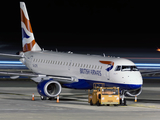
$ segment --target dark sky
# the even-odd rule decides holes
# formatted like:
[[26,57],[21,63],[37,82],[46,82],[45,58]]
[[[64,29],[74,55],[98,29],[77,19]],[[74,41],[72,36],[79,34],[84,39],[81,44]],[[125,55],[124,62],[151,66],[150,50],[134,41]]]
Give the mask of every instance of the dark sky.
[[[159,18],[160,11],[159,2],[150,1],[144,0],[102,0],[104,1],[96,0],[52,0],[38,1],[28,0],[30,1],[24,0],[26,4],[33,31],[37,42],[42,48],[46,46],[51,47],[63,46],[68,47],[82,47],[105,48],[111,48],[115,47],[122,48],[155,48],[160,47],[160,16]],[[8,44],[20,46],[21,48],[21,33],[20,12],[19,1],[15,0],[10,0],[4,1],[0,4],[0,11],[1,15],[0,24],[0,47]]]

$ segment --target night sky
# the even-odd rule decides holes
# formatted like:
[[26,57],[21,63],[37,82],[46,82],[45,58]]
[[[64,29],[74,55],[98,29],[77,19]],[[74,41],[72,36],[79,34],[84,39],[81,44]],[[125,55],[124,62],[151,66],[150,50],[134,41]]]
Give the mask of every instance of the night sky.
[[[39,46],[51,49],[54,49],[59,47],[90,48],[103,48],[101,49],[110,48],[117,48],[117,53],[119,48],[131,48],[135,49],[140,48],[149,48],[157,49],[157,47],[160,47],[160,16],[159,18],[160,11],[159,2],[148,1],[144,0],[106,0],[102,1],[96,0],[54,0],[36,1],[36,2],[24,0],[26,4],[35,38]],[[19,1],[15,0],[9,0],[7,1],[3,1],[0,5],[0,25],[0,52],[7,47],[11,49],[21,49],[21,29],[20,12],[20,8]]]

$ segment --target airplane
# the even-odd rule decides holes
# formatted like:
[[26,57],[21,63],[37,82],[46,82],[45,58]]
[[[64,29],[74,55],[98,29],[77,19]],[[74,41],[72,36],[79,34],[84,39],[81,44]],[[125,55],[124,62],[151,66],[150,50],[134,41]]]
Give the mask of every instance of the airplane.
[[141,74],[134,63],[127,59],[116,57],[97,56],[93,55],[89,55],[75,54],[71,52],[69,53],[53,51],[42,50],[35,40],[31,25],[26,6],[24,2],[20,2],[21,19],[22,39],[22,45],[23,51],[18,54],[20,55],[5,54],[1,53],[0,55],[14,58],[18,58],[26,67],[32,71],[32,73],[24,73],[4,72],[0,72],[1,75],[7,75],[14,79],[21,77],[19,76],[24,76],[29,78],[33,80],[33,81],[37,83],[37,90],[40,95],[42,100],[44,100],[47,98],[53,98],[58,96],[61,92],[62,87],[74,89],[93,89],[93,83],[105,83],[105,87],[118,87],[120,88],[122,100],[124,100],[126,96],[131,96],[131,97],[140,95],[142,91],[143,80]]

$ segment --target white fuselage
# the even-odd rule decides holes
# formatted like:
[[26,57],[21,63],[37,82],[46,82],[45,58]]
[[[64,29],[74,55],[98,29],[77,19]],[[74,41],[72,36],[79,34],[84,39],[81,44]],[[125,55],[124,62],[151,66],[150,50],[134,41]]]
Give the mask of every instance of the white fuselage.
[[[135,66],[135,64],[129,60],[121,58],[110,57],[106,57],[98,56],[73,54],[56,52],[42,51],[40,52],[26,52],[25,55],[25,63],[24,63],[29,69],[38,74],[44,75],[69,76],[73,77],[72,76],[77,78],[82,85],[85,80],[84,86],[83,84],[80,88],[78,84],[71,84],[73,85],[68,84],[64,85],[65,87],[81,89],[82,88],[87,89],[87,87],[91,87],[94,82],[102,82],[106,83],[106,86],[118,86],[122,88],[123,89],[136,89],[142,86],[143,82],[140,72],[137,70],[127,70],[127,68],[122,70],[123,66]],[[118,71],[116,66],[120,66],[121,67]]]

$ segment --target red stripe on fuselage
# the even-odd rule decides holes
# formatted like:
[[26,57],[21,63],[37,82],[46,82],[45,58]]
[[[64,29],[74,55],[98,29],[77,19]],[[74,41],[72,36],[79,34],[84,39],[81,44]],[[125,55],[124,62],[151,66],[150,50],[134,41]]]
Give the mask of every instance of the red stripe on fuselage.
[[99,61],[100,63],[105,64],[110,64],[114,66],[114,62],[110,61]]

